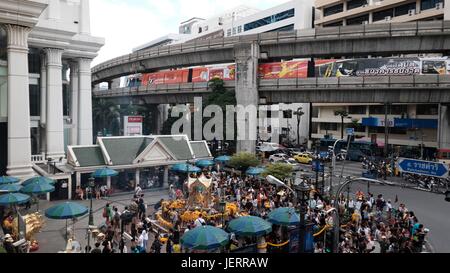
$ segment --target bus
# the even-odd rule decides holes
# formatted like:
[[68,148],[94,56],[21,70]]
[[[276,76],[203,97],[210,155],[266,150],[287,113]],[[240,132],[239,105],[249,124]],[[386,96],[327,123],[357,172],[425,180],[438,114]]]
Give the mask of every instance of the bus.
[[[352,161],[357,161],[361,162],[366,157],[370,157],[379,156],[380,150],[377,144],[365,141],[355,141],[355,140],[350,143],[350,148],[348,152],[348,159]],[[320,151],[332,151],[332,149],[337,140],[335,139],[321,139],[320,144]],[[343,150],[347,150],[348,142],[346,141],[341,141],[336,144],[336,148],[335,153],[338,154]]]

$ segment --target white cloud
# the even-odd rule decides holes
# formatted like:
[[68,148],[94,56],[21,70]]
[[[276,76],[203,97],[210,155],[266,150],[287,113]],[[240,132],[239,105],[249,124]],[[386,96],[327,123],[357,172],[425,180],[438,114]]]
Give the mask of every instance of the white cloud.
[[90,2],[91,14],[91,31],[94,36],[104,37],[106,40],[105,46],[100,50],[99,55],[92,64],[95,65],[108,60],[131,52],[133,48],[160,37],[169,33],[177,33],[179,23],[192,17],[201,17],[206,19],[227,10],[240,5],[244,5],[260,9],[264,9],[272,7],[282,3],[287,2],[287,0],[177,0],[129,0],[125,1],[117,0],[94,0]]

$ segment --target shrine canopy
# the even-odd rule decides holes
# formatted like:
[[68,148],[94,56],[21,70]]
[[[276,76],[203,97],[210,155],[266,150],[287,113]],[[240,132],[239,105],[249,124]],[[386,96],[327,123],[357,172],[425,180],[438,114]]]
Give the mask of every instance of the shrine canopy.
[[212,183],[212,178],[207,178],[207,177],[203,175],[197,178],[189,178],[188,184],[188,188],[191,189],[193,189],[191,188],[200,184],[206,188],[207,189],[209,189],[211,187]]
[[190,141],[186,135],[155,136],[151,135],[149,136],[106,137],[98,137],[96,145],[84,146],[68,146],[68,164],[72,170],[76,172],[87,173],[95,171],[97,169],[106,167],[116,170],[137,169],[150,167],[169,166],[182,163],[193,162],[199,160],[209,160],[213,159],[206,141]]

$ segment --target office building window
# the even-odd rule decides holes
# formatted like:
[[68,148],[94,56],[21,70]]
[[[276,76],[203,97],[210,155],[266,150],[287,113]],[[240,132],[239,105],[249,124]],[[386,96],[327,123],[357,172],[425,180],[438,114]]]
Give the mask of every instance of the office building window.
[[209,27],[207,26],[205,26],[204,29],[204,31],[208,31]]
[[312,123],[312,132],[310,133],[314,134],[318,134],[319,132],[319,123]]
[[34,48],[30,48],[29,51],[28,57],[29,73],[36,74],[40,74],[41,67],[40,66],[40,55],[39,50]]
[[347,25],[360,25],[364,23],[369,21],[369,16],[368,14],[366,15],[360,16],[352,18],[347,19]]
[[284,20],[295,16],[295,9],[291,9],[277,14],[260,19],[244,25],[244,31],[248,31],[257,28],[267,25]]
[[228,29],[227,32],[227,36],[231,36],[231,29]]
[[421,3],[421,10],[434,9],[436,8],[437,4],[442,3],[443,6],[443,0],[422,0]]
[[349,106],[349,114],[357,114],[362,115],[366,114],[366,106]]
[[407,113],[408,112],[408,108],[407,105],[391,105],[388,110],[388,113],[394,115],[402,115]]
[[373,105],[369,106],[369,111],[370,115],[380,115],[385,114],[385,106],[379,105]]
[[368,4],[367,1],[368,0],[352,0],[347,2],[347,10],[350,10],[356,8],[361,7]]
[[323,25],[323,27],[330,27],[343,26],[343,21],[337,21],[337,22],[326,24]]
[[394,16],[400,16],[409,14],[409,10],[415,10],[416,8],[416,3],[414,2],[412,3],[410,3],[399,6],[394,8]]
[[391,17],[391,19],[394,15],[394,10],[392,9],[386,9],[388,10],[384,10],[376,12],[373,13],[373,21],[381,21],[386,20],[386,17]]
[[0,28],[0,60],[6,61],[7,59],[7,36],[6,31],[2,28]]
[[321,128],[322,130],[331,131],[337,131],[338,129],[338,124],[336,123],[323,123],[321,124]]
[[30,116],[40,116],[40,90],[39,85],[29,85],[29,89],[30,109]]
[[419,104],[421,105],[417,105],[417,112],[416,110],[417,115],[438,115],[439,107],[437,104]]
[[63,87],[63,115],[66,116],[70,116],[70,91],[67,84],[64,84]]
[[337,5],[331,6],[323,9],[323,15],[324,17],[332,15],[338,13],[343,12],[343,4],[339,4]]
[[312,107],[312,117],[315,118],[319,118],[319,107]]
[[267,32],[272,32],[287,31],[293,31],[294,29],[294,24],[290,24],[292,25],[285,26],[280,28],[274,29],[270,31]]
[[237,34],[237,29],[238,28],[234,27],[232,32],[234,36],[235,35]]
[[237,30],[239,34],[240,33],[242,32],[242,26],[238,26]]

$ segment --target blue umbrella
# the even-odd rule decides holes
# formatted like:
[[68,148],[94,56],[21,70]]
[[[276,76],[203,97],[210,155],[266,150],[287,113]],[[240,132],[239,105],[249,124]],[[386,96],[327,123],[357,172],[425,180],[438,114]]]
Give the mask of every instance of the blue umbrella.
[[21,191],[22,193],[31,194],[38,194],[36,195],[48,193],[55,191],[55,187],[48,183],[40,181],[35,181],[35,182],[27,184],[27,185],[23,187]]
[[116,171],[109,168],[103,168],[95,171],[91,176],[91,177],[96,178],[101,178],[117,176],[119,173]]
[[191,173],[199,173],[202,171],[201,169],[197,167],[192,165],[186,164],[182,163],[184,164],[177,164],[172,166],[171,170],[176,172]]
[[221,157],[217,157],[215,160],[216,162],[223,163],[229,162],[231,159],[231,157],[229,156],[219,156]]
[[215,164],[214,161],[210,160],[201,160],[196,162],[196,166],[197,166],[201,168],[206,168],[212,166],[216,165]]
[[263,168],[258,168],[252,167],[248,169],[246,173],[247,175],[256,176],[261,174],[266,170]]
[[0,206],[6,206],[19,204],[23,204],[29,201],[30,197],[30,196],[24,194],[18,193],[9,193],[0,196]]
[[26,187],[27,186],[30,184],[37,183],[54,184],[56,183],[55,180],[45,177],[36,177],[29,179],[22,183],[22,186]]
[[1,176],[0,179],[0,185],[3,184],[12,184],[20,182],[20,179],[18,178],[7,176]]
[[2,184],[4,185],[0,185],[0,193],[4,192],[5,193],[15,193],[19,192],[22,188],[22,186],[18,184]]
[[241,217],[230,222],[229,226],[229,230],[240,236],[262,236],[267,234],[272,231],[272,224],[266,221],[261,218],[252,216],[247,216],[245,217]]
[[296,213],[294,208],[278,208],[268,214],[268,221],[272,223],[273,224],[284,226],[290,226],[299,225],[300,223],[300,218],[298,214]]
[[201,250],[209,250],[216,249],[220,247],[224,246],[228,243],[229,239],[229,234],[221,229],[215,227],[209,226],[200,226],[184,234],[181,240],[182,245],[190,249]]

